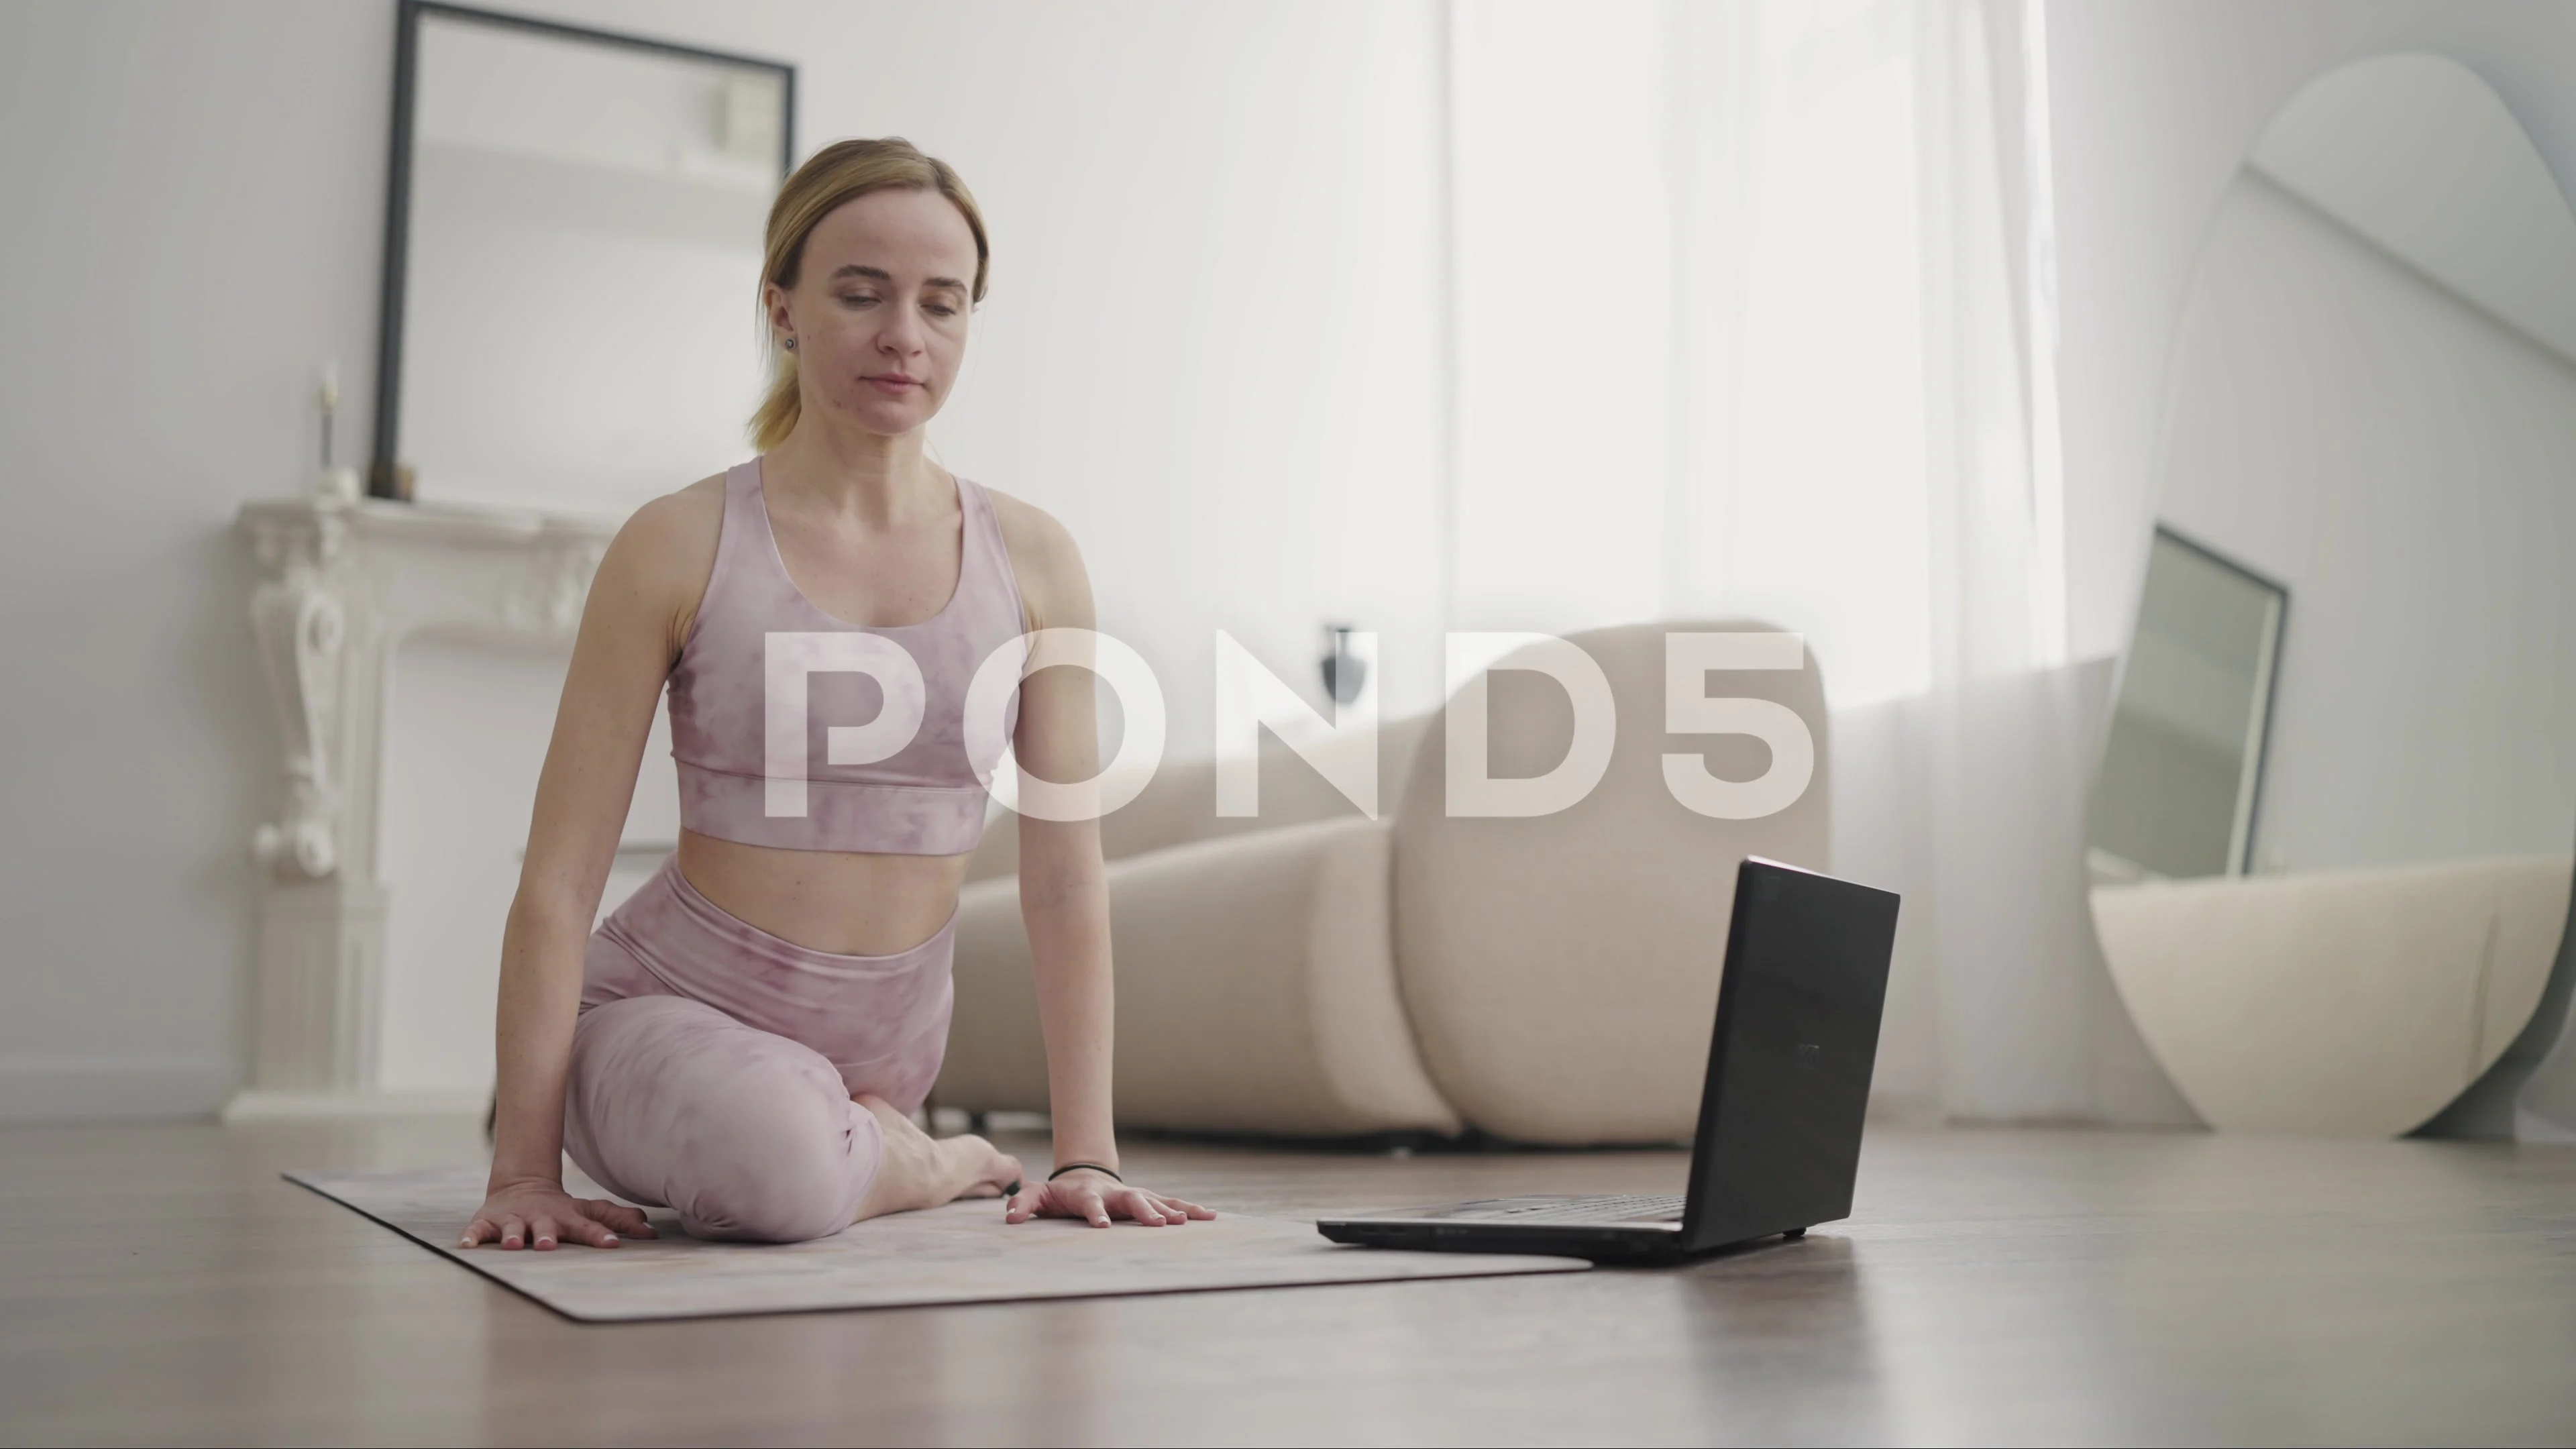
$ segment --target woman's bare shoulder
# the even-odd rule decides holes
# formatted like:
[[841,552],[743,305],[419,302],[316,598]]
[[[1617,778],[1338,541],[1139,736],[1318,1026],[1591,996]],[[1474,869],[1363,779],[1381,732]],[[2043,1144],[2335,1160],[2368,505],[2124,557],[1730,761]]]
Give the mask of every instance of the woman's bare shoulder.
[[1060,566],[1068,562],[1079,568],[1080,552],[1069,529],[1053,515],[1040,507],[988,486],[985,491],[993,501],[995,514],[1016,567]]
[[724,476],[714,475],[646,502],[630,516],[620,530],[620,538],[632,538],[638,545],[651,546],[687,545],[703,533],[709,546],[720,526],[724,500]]
[[988,485],[984,490],[990,498],[1034,629],[1048,627],[1051,623],[1088,628],[1092,610],[1088,579],[1079,549],[1069,529],[1050,512]]
[[624,591],[636,606],[649,609],[671,621],[675,638],[684,637],[711,575],[721,535],[725,496],[725,476],[714,475],[645,503],[624,522],[603,557],[594,591],[604,585]]

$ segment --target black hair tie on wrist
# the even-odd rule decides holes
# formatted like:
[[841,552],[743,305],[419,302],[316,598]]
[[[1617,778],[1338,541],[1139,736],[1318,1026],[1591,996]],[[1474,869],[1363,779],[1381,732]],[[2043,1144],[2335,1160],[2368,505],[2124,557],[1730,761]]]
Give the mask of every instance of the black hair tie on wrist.
[[1123,1178],[1116,1171],[1097,1164],[1084,1162],[1075,1162],[1056,1168],[1049,1176],[1047,1181],[1051,1182],[1070,1172],[1078,1170],[1089,1170],[1101,1173],[1110,1177],[1123,1185]]

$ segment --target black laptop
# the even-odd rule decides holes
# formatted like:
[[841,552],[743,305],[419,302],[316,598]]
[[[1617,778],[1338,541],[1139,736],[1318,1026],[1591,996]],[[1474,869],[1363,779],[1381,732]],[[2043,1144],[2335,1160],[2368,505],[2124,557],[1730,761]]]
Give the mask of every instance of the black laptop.
[[1524,1196],[1322,1220],[1318,1230],[1336,1242],[1398,1248],[1575,1256],[1607,1261],[1675,1258],[1771,1235],[1801,1236],[1809,1226],[1849,1216],[1899,903],[1897,895],[1759,858],[1747,858],[1738,878],[1688,1182],[1684,1196]]

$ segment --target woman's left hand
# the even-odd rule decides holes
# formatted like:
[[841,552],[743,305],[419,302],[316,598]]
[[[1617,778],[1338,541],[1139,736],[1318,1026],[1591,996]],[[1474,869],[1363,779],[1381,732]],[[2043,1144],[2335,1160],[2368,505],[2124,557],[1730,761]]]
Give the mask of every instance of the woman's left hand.
[[1006,1222],[1016,1224],[1041,1216],[1083,1219],[1096,1227],[1109,1227],[1114,1219],[1124,1218],[1146,1226],[1179,1225],[1191,1219],[1214,1219],[1217,1213],[1205,1207],[1129,1185],[1092,1169],[1079,1169],[1049,1182],[1027,1183],[1007,1200]]

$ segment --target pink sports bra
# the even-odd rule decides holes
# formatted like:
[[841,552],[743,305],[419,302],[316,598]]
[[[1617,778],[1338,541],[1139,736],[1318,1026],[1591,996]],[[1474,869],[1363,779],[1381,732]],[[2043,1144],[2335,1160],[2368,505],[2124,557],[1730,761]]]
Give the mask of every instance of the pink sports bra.
[[1000,740],[1009,739],[1016,724],[1025,619],[1016,579],[989,495],[968,479],[956,479],[963,518],[960,574],[954,593],[939,615],[918,624],[872,628],[845,623],[816,607],[789,577],[771,531],[757,458],[729,470],[717,556],[688,637],[667,679],[668,706],[683,828],[720,839],[792,849],[951,855],[974,850],[983,828],[991,761],[979,773],[967,752],[963,705],[976,670],[1000,650],[1015,650],[1009,669]]

